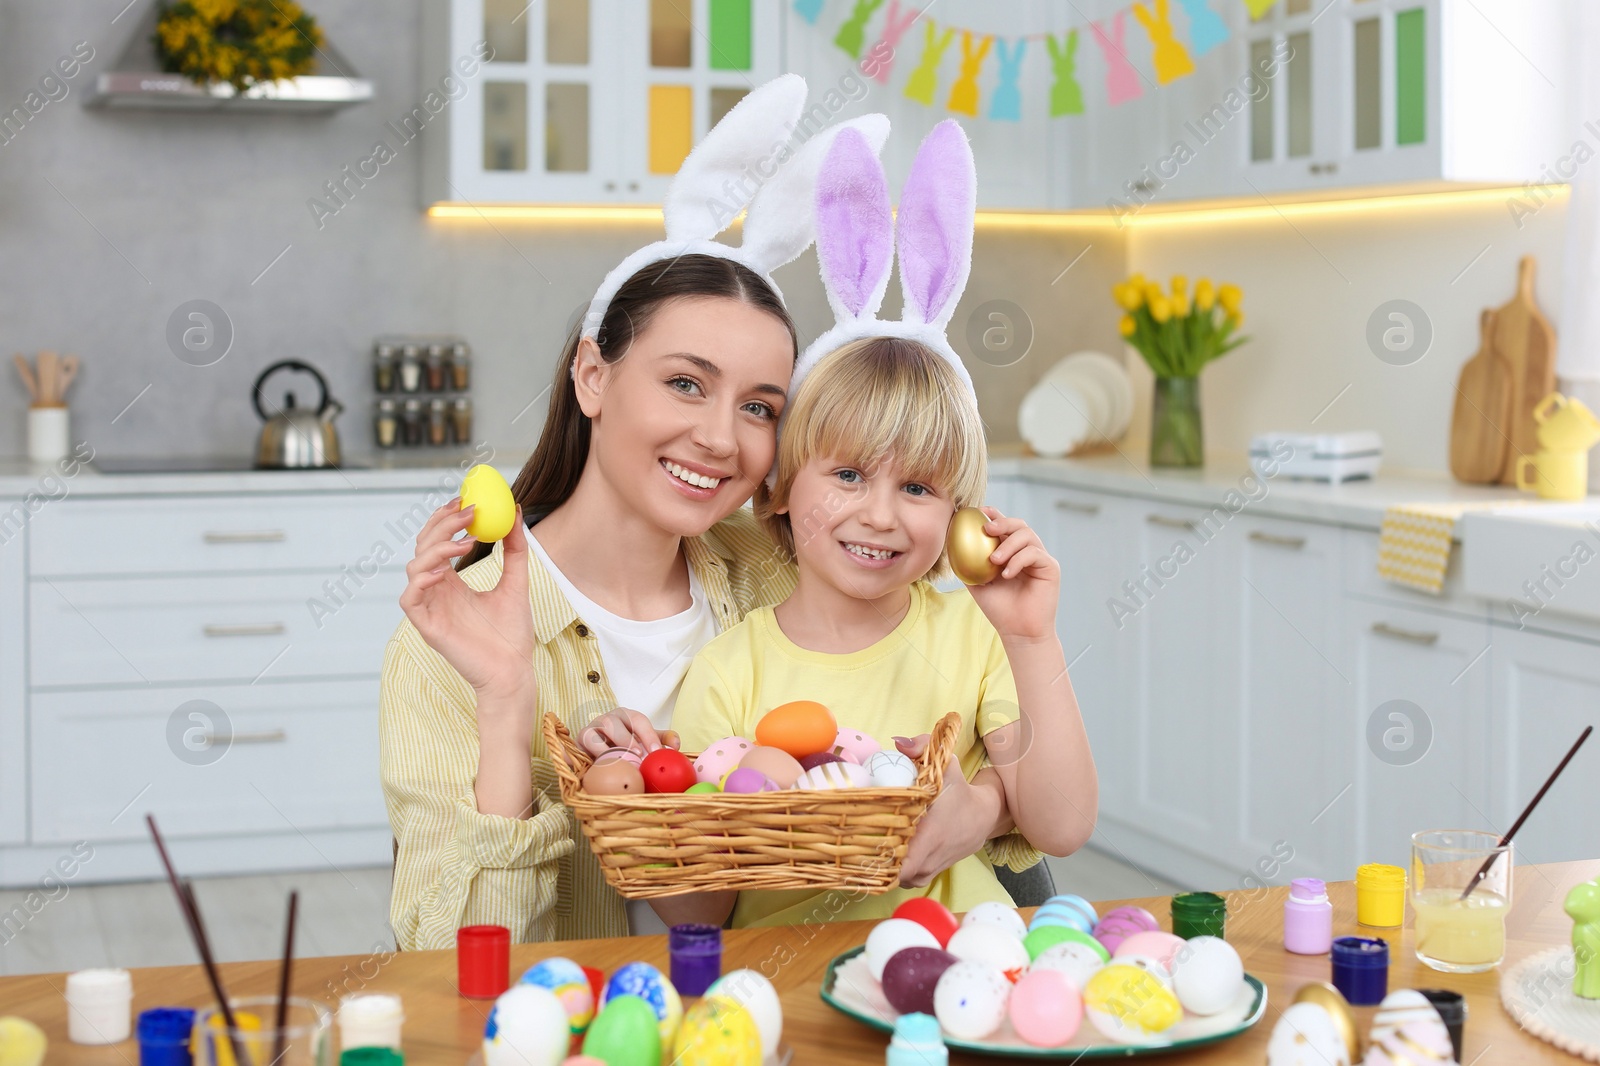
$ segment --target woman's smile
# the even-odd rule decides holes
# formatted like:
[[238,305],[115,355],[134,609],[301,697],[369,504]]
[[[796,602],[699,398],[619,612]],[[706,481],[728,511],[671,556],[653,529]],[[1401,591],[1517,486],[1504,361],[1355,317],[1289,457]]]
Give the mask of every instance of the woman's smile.
[[721,486],[732,476],[695,464],[685,464],[664,458],[658,463],[679,491],[696,500],[708,500],[714,497]]

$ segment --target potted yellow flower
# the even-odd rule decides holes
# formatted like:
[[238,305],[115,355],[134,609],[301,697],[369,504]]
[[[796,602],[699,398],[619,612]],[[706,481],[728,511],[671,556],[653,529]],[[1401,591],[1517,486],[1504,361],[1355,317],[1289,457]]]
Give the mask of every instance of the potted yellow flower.
[[1164,293],[1158,284],[1137,273],[1112,287],[1113,296],[1124,312],[1120,324],[1121,335],[1138,350],[1155,375],[1150,452],[1151,466],[1190,467],[1203,464],[1203,438],[1198,389],[1198,373],[1208,363],[1249,340],[1236,332],[1243,321],[1241,289],[1231,284],[1216,286],[1205,277],[1196,282],[1191,300],[1185,275],[1173,275],[1170,293]]

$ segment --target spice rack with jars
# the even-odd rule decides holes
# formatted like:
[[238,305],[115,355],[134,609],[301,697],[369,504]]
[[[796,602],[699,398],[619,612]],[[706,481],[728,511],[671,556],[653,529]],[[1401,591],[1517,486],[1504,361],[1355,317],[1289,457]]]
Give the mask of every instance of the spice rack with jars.
[[472,355],[467,341],[455,336],[400,336],[378,338],[373,345],[374,388],[378,394],[375,407],[374,434],[376,445],[383,450],[401,447],[438,447],[470,444],[473,438]]

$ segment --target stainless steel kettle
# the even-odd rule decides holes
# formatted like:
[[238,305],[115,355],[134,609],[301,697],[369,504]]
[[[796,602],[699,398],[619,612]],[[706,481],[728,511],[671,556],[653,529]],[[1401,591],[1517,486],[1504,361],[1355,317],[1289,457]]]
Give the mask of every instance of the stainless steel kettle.
[[[257,449],[256,467],[270,469],[296,469],[337,467],[341,461],[339,441],[333,421],[345,408],[329,395],[325,378],[313,366],[297,360],[284,360],[267,367],[256,380],[252,393],[254,408],[263,421]],[[283,405],[269,414],[263,399],[263,386],[270,376],[281,369],[307,373],[316,379],[320,395],[315,407],[298,407],[294,392],[285,392]]]

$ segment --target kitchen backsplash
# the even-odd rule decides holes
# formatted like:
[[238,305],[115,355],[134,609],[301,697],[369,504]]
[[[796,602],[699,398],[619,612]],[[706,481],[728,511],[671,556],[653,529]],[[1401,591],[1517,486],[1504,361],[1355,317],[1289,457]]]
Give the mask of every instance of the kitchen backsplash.
[[[338,422],[350,454],[371,450],[371,341],[383,333],[456,333],[474,348],[476,433],[505,455],[525,453],[537,438],[562,336],[607,270],[635,247],[659,236],[659,226],[613,220],[553,223],[428,220],[420,206],[421,143],[404,144],[374,178],[347,184],[337,213],[315,208],[346,165],[367,157],[395,117],[409,112],[442,72],[421,69],[422,0],[319,0],[315,10],[328,35],[375,88],[374,101],[326,116],[110,112],[82,108],[92,78],[118,59],[139,12],[73,5],[13,5],[0,14],[0,109],[20,104],[60,57],[93,53],[67,89],[0,142],[0,326],[7,351],[75,351],[84,363],[72,397],[74,437],[109,455],[250,454],[258,425],[247,394],[259,370],[283,357],[315,363],[348,409]],[[991,441],[1016,441],[1016,409],[1026,391],[1058,358],[1081,348],[1120,351],[1109,287],[1127,269],[1221,277],[1245,286],[1250,344],[1207,371],[1203,388],[1209,445],[1241,451],[1253,431],[1270,428],[1379,428],[1395,465],[1443,470],[1452,387],[1458,365],[1475,348],[1477,310],[1509,296],[1516,257],[1530,250],[1540,257],[1539,299],[1558,324],[1562,205],[1550,204],[1517,226],[1502,203],[1378,214],[1258,220],[1236,226],[1182,224],[1121,231],[1104,226],[982,223],[970,283],[952,326],[952,341],[969,359]],[[1427,356],[1407,368],[1380,363],[1363,341],[1369,312],[1388,299],[1410,299],[1426,309],[1435,333]],[[811,252],[777,273],[804,339],[831,323]],[[220,360],[179,354],[190,301],[214,304]],[[25,397],[17,384],[0,389],[0,456],[23,454]],[[1126,448],[1141,454],[1146,392]],[[975,354],[985,330],[1001,342]],[[896,285],[885,313],[898,313]]]

